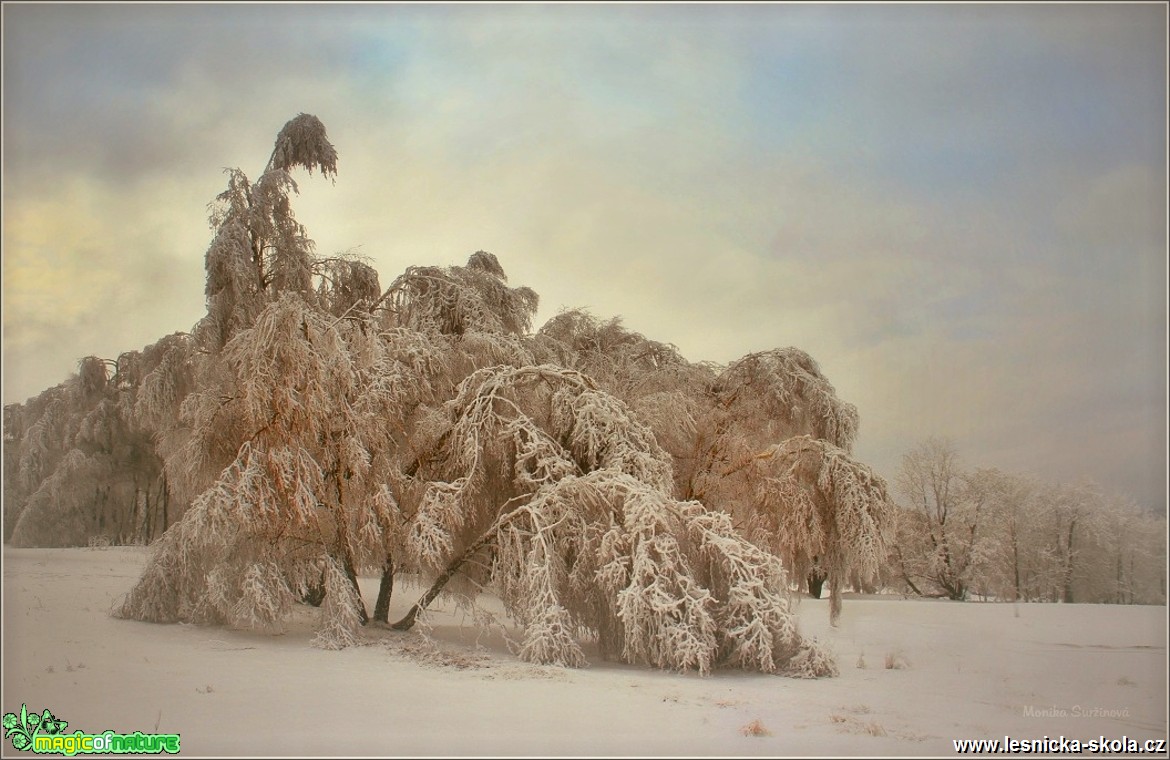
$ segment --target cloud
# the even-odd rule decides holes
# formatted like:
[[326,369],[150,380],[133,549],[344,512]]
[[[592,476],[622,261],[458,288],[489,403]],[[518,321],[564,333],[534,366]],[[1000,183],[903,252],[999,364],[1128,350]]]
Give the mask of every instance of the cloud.
[[82,355],[132,349],[192,324],[201,311],[205,205],[223,188],[222,166],[258,172],[282,123],[303,110],[321,117],[341,155],[337,184],[305,176],[294,208],[323,253],[354,249],[373,258],[385,284],[411,264],[459,264],[480,247],[496,253],[513,281],[540,292],[542,321],[564,306],[584,306],[679,348],[691,359],[727,362],[752,351],[793,344],[813,354],[843,397],[862,410],[858,454],[891,477],[901,453],[928,434],[952,435],[968,461],[1071,475],[1088,471],[1164,504],[1165,448],[1154,449],[1165,414],[1165,44],[1163,11],[1144,6],[657,6],[228,6],[5,6],[4,261],[5,401],[18,400],[60,380]]
[[56,198],[25,198],[6,204],[3,240],[5,401],[21,400],[61,381],[81,357],[92,354],[114,359],[122,351],[141,348],[170,332],[189,328],[203,313],[201,260],[184,254],[205,245],[208,233],[200,217],[186,212],[198,209],[184,189],[158,182],[134,197],[117,194],[99,183],[74,179],[60,186]]

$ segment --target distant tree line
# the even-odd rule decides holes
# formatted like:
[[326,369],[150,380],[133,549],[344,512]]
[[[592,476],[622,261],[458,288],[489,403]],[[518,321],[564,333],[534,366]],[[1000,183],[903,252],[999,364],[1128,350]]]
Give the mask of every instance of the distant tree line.
[[4,540],[18,546],[79,546],[97,538],[110,543],[148,543],[181,517],[186,505],[174,496],[157,443],[160,421],[160,396],[170,395],[174,416],[179,399],[190,390],[191,336],[175,333],[139,351],[126,352],[113,362],[92,355],[81,360],[75,376],[23,403],[4,406]]
[[882,575],[881,585],[925,596],[939,596],[957,600],[976,598],[1009,601],[1166,604],[1167,519],[1120,496],[1106,494],[1093,484],[1056,484],[995,469],[963,467],[953,442],[931,437],[906,454],[895,481],[898,498],[896,537]]

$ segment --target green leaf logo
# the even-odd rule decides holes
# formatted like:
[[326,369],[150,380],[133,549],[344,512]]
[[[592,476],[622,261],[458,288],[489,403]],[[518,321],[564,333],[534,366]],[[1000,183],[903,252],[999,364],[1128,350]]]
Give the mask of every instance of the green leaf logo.
[[68,723],[53,716],[50,711],[46,709],[42,717],[40,725],[42,732],[48,735],[55,735],[63,733]]
[[26,704],[22,704],[19,716],[14,713],[5,713],[2,720],[6,737],[11,741],[13,747],[18,750],[30,749],[33,745],[35,737],[40,734],[55,735],[63,733],[69,723],[54,716],[47,708],[40,714],[28,711]]

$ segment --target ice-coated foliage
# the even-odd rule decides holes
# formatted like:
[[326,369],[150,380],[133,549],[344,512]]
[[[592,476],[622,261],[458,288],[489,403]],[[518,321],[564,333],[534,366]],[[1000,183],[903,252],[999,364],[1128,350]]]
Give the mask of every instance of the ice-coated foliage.
[[25,403],[6,407],[5,450],[5,533],[15,546],[80,546],[96,536],[115,542],[146,541],[166,529],[170,517],[168,489],[149,426],[133,412],[140,384],[129,373],[134,358],[125,356],[127,373],[119,364],[91,356],[80,360],[75,377]]
[[196,336],[216,350],[224,345],[235,333],[251,324],[267,302],[282,293],[297,292],[308,297],[312,291],[314,274],[336,275],[326,279],[336,284],[342,274],[346,287],[368,285],[368,272],[355,270],[314,272],[313,244],[291,210],[290,196],[299,192],[290,170],[299,166],[310,172],[316,167],[327,177],[336,176],[337,152],[327,138],[324,126],[314,115],[301,114],[286,124],[279,134],[269,163],[255,184],[239,169],[228,169],[228,188],[211,203],[209,221],[216,233],[205,257],[208,313],[196,328]]
[[885,560],[893,521],[893,508],[884,479],[829,442],[806,435],[793,437],[766,450],[723,475],[716,498],[741,520],[745,535],[776,553],[797,577],[803,577],[815,569],[827,576],[831,591],[830,617],[835,623],[840,613],[840,590],[852,577],[864,582],[876,578]]
[[[11,541],[14,546],[40,546],[55,547],[84,545],[87,536],[93,533],[93,523],[96,516],[94,507],[102,507],[96,502],[109,497],[108,464],[99,457],[89,456],[75,448],[68,451],[59,463],[28,499],[15,525]],[[90,488],[84,489],[76,487],[81,482],[90,483]],[[113,494],[123,498],[126,494]]]
[[745,533],[760,546],[779,552],[791,576],[814,588],[828,578],[832,594],[831,617],[835,622],[840,612],[840,592],[848,582],[858,587],[874,575],[892,516],[882,479],[849,457],[860,420],[855,406],[840,399],[813,359],[796,348],[785,348],[750,354],[724,368],[706,386],[693,384],[640,398],[635,407],[649,419],[669,419],[674,408],[674,425],[658,423],[655,428],[671,451],[675,467],[675,494],[732,514]]
[[355,257],[333,257],[316,262],[315,271],[320,280],[317,292],[318,301],[322,308],[339,317],[368,317],[382,297],[378,274],[369,263]]
[[269,629],[277,627],[299,594],[322,577],[326,553],[304,540],[312,531],[301,513],[283,515],[284,521],[248,501],[257,491],[258,470],[265,464],[259,457],[249,457],[245,466],[229,468],[216,483],[197,498],[182,520],[152,546],[151,556],[140,580],[115,609],[116,616],[158,622],[228,623],[239,627]]
[[[273,626],[288,609],[288,594],[302,595],[323,578],[328,595],[331,567],[341,566],[353,584],[358,567],[380,564],[395,542],[392,535],[399,521],[395,501],[384,496],[393,438],[386,421],[401,417],[430,394],[428,379],[438,361],[425,337],[399,331],[377,333],[313,307],[297,293],[287,292],[261,312],[253,325],[234,336],[219,353],[220,381],[193,392],[184,403],[182,417],[189,434],[172,459],[173,473],[191,485],[218,471],[217,480],[197,497],[180,533],[219,533],[220,538],[163,542],[151,564],[196,571],[177,586],[183,596],[174,613],[181,619],[199,619],[251,626],[257,622],[240,612],[241,599],[255,599],[266,588],[274,600],[258,622]],[[151,597],[165,588],[139,584],[121,609],[125,616],[149,619],[161,603]],[[322,641],[342,641],[327,614]],[[343,611],[345,604],[334,598],[324,610]],[[247,586],[237,580],[251,572]]]
[[625,401],[641,421],[651,428],[659,445],[670,454],[673,461],[674,494],[682,498],[691,497],[691,487],[704,445],[710,431],[714,400],[712,391],[717,371],[709,364],[688,362],[674,346],[654,341],[623,326],[620,317],[602,321],[582,309],[562,311],[543,326],[530,342],[533,354],[543,361],[577,369],[595,380],[601,388]]
[[271,169],[287,171],[297,166],[304,168],[311,174],[314,168],[319,169],[325,177],[335,176],[337,172],[338,153],[328,139],[324,124],[314,115],[302,113],[285,124],[278,134],[269,165]]
[[817,363],[806,352],[790,347],[750,354],[735,362],[721,374],[716,383],[716,392],[721,406],[738,421],[753,416],[757,422],[750,427],[771,441],[780,441],[796,435],[809,434],[850,452],[858,431],[859,417],[856,407],[838,398],[833,387],[821,372]]
[[418,503],[406,542],[419,567],[436,572],[472,566],[466,573],[480,585],[497,588],[513,617],[526,629],[519,656],[532,661],[575,666],[584,662],[578,638],[595,635],[608,655],[665,668],[706,672],[718,664],[817,677],[834,671],[830,660],[797,634],[789,605],[786,576],[779,560],[734,532],[729,515],[710,511],[697,502],[676,502],[671,496],[671,460],[628,407],[581,373],[552,365],[525,367],[489,367],[468,376],[446,407],[445,427],[412,488]]
[[[335,179],[338,156],[318,118],[302,113],[281,129],[268,162],[255,182],[236,168],[209,210],[213,235],[205,256],[207,314],[192,330],[119,357],[116,373],[97,357],[82,361],[76,378],[32,403],[5,410],[6,461],[19,471],[4,495],[17,494],[17,534],[37,537],[50,522],[84,536],[98,501],[94,488],[134,504],[109,513],[155,541],[144,574],[115,610],[121,617],[277,630],[300,602],[321,605],[316,645],[334,649],[356,643],[370,619],[356,579],[362,572],[383,574],[374,619],[384,621],[396,572],[415,573],[433,585],[397,628],[406,628],[444,589],[495,592],[525,632],[517,653],[531,662],[583,665],[582,639],[595,636],[606,656],[657,667],[706,673],[721,666],[813,677],[835,673],[831,658],[797,632],[788,582],[818,556],[838,574],[870,572],[882,540],[881,482],[847,456],[857,431],[857,410],[836,395],[811,358],[794,348],[752,354],[726,368],[687,361],[676,348],[582,311],[564,311],[532,335],[538,297],[529,287],[512,287],[496,255],[477,250],[463,266],[410,266],[383,291],[369,261],[350,254],[320,257],[292,210],[298,168]],[[761,476],[749,489],[730,469],[739,474]]]
[[117,368],[113,381],[119,388],[134,388],[138,391],[135,396],[135,413],[142,417],[154,421],[161,421],[172,414],[193,384],[193,366],[195,345],[189,333],[176,332],[161,339],[139,351],[125,352],[118,357]]
[[585,475],[570,475],[540,489],[529,502],[501,516],[487,534],[496,534],[492,575],[510,612],[526,629],[519,656],[529,661],[575,666],[585,661],[577,639],[579,631],[596,635],[604,654],[629,662],[704,673],[719,665],[808,677],[836,674],[835,666],[818,645],[799,636],[791,613],[786,577],[780,562],[736,533],[727,514],[709,511],[697,502],[680,502],[629,474],[605,467]]
[[403,502],[418,503],[409,527],[408,550],[421,567],[438,569],[480,536],[508,502],[568,476],[606,468],[630,474],[653,487],[669,488],[670,468],[669,457],[656,446],[651,431],[635,419],[621,401],[597,389],[595,382],[581,373],[550,364],[518,368],[502,365],[478,370],[463,381],[450,401],[444,405],[444,418],[433,422],[441,427],[432,450],[423,454],[417,476],[403,483]]
[[470,257],[466,266],[439,267],[411,266],[392,283],[388,290],[390,307],[394,324],[416,330],[437,332],[444,335],[461,336],[469,332],[520,335],[528,332],[538,304],[538,295],[528,287],[512,288],[507,285],[507,277],[494,254],[478,251]]
[[707,389],[714,379],[714,373],[705,365],[688,363],[675,346],[651,340],[623,325],[620,317],[602,321],[582,309],[564,310],[548,321],[536,334],[534,342],[548,354],[550,361],[577,369],[591,376],[605,389],[627,401],[651,394],[685,389],[696,393]]

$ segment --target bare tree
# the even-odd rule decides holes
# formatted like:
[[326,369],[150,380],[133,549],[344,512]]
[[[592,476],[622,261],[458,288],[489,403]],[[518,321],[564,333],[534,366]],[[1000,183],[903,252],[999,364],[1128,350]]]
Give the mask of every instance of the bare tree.
[[[981,530],[988,500],[986,492],[972,486],[964,471],[960,468],[957,450],[949,440],[930,437],[905,455],[897,479],[898,488],[916,517],[899,521],[903,531],[898,540],[899,547],[911,547],[916,543],[923,544],[926,550],[910,553],[903,549],[899,559],[904,579],[910,587],[922,592],[940,593],[954,600],[966,599],[980,554]],[[917,540],[905,534],[906,529],[917,534]]]

